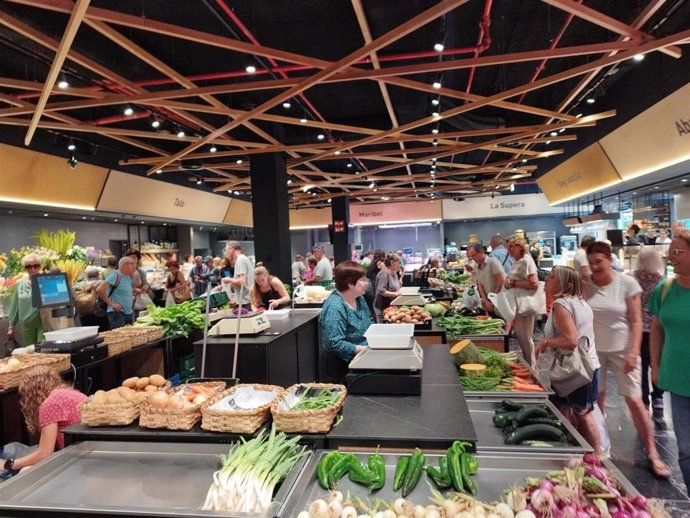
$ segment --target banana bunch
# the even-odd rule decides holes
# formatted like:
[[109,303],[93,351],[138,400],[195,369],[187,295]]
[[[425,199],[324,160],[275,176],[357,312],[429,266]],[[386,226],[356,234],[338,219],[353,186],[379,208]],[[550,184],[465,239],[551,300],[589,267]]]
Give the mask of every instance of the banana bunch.
[[67,275],[70,286],[72,286],[76,283],[77,279],[81,276],[87,265],[85,262],[75,260],[71,259],[56,260],[54,265]]
[[42,228],[34,237],[38,245],[39,246],[53,250],[61,256],[65,256],[70,249],[74,244],[76,237],[76,233],[66,230],[61,229],[55,232],[49,232]]

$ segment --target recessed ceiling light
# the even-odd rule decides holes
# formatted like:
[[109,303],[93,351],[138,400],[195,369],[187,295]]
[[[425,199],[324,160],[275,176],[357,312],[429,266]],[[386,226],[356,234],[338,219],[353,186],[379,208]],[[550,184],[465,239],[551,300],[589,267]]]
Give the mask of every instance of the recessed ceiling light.
[[65,89],[69,87],[69,83],[65,80],[60,80],[57,84],[58,88],[61,89]]
[[236,161],[236,165],[237,163],[238,165],[243,163],[243,160],[241,159],[237,159]]
[[432,99],[431,104],[432,102],[432,105],[436,106],[440,104],[440,101],[437,99]]
[[142,221],[139,223],[144,224],[145,224],[145,221]]
[[325,139],[325,135],[323,134],[318,134],[317,137],[318,140],[323,140]]
[[44,217],[48,217],[50,215],[48,213],[44,213],[43,215]]
[[632,192],[633,195],[636,195],[638,193],[636,192]]
[[131,107],[127,106],[124,110],[124,115],[129,116],[133,115],[134,111]]
[[250,65],[245,68],[245,69],[247,73],[252,74],[256,72],[256,67],[252,65]]
[[438,52],[442,52],[444,50],[444,46],[443,43],[436,43],[434,46],[434,50]]
[[213,153],[217,152],[217,149],[215,145],[212,145],[209,150],[212,154]]
[[685,178],[680,181],[684,183],[688,181],[689,180]]
[[659,189],[659,186],[655,186],[654,189]]
[[589,104],[594,104],[596,102],[594,98],[590,97],[591,98],[587,98],[586,101]]
[[300,123],[304,124],[307,123],[307,119],[306,118],[302,118],[301,120],[300,118]]
[[156,172],[158,174],[162,174],[163,170],[162,172],[162,169],[157,169]]
[[442,86],[441,82],[437,81],[436,80],[433,84],[432,82],[432,87],[435,89],[440,89]]
[[644,54],[635,54],[632,59],[637,62],[643,61],[645,57]]
[[179,138],[181,138],[185,137],[185,132],[183,130],[179,130],[177,134],[178,139]]
[[282,104],[283,108],[288,109],[292,108],[291,107],[291,103],[286,101]]

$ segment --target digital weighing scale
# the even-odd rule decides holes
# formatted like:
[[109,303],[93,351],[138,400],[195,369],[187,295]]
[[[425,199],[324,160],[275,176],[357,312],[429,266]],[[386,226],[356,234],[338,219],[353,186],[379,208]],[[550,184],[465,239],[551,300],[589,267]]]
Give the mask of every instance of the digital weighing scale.
[[[217,322],[208,332],[208,336],[234,335],[237,333],[238,323],[237,316],[232,314],[231,309],[208,315],[210,321],[216,320]],[[239,320],[239,334],[244,335],[258,334],[263,331],[271,327],[270,320],[262,313],[250,312],[241,316]]]

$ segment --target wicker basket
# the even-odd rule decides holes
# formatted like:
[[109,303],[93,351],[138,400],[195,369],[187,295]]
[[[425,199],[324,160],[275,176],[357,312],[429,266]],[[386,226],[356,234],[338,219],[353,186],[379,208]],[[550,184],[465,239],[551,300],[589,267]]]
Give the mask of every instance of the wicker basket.
[[[139,419],[139,426],[147,428],[161,428],[173,430],[190,430],[201,418],[201,413],[202,409],[216,402],[221,396],[222,392],[225,387],[225,383],[221,382],[205,382],[191,385],[202,385],[213,388],[218,389],[218,395],[211,397],[199,405],[181,409],[161,408],[154,408],[149,403],[145,403],[142,407]],[[168,394],[173,394],[180,390],[180,387],[168,389]]]
[[79,406],[82,425],[94,427],[99,426],[105,426],[128,425],[132,423],[139,417],[141,405],[132,402],[111,404],[98,404],[88,401]]
[[250,434],[255,432],[259,427],[269,419],[272,404],[283,394],[284,388],[271,385],[249,384],[239,384],[223,392],[216,402],[221,400],[241,387],[252,387],[258,391],[272,391],[277,393],[276,397],[265,405],[249,410],[215,409],[209,408],[213,405],[208,405],[202,409],[202,419],[201,428],[209,431]]
[[[46,365],[51,367],[60,372],[68,370],[70,366],[70,354],[55,354],[32,353],[28,354],[18,355],[11,357],[23,363],[22,367],[11,372],[0,374],[0,390],[14,387],[18,387],[25,373],[32,367],[39,365]],[[4,363],[10,359],[0,360]]]
[[[271,408],[274,424],[277,430],[290,433],[325,433],[329,431],[332,425],[333,421],[343,404],[347,393],[346,387],[342,385],[332,384],[322,384],[314,383],[312,384],[298,384],[290,387],[278,398],[274,402]],[[340,389],[340,394],[334,406],[323,409],[313,410],[288,410],[280,408],[282,402],[288,394],[297,390],[301,386],[306,386],[312,389],[327,389],[336,388]]]

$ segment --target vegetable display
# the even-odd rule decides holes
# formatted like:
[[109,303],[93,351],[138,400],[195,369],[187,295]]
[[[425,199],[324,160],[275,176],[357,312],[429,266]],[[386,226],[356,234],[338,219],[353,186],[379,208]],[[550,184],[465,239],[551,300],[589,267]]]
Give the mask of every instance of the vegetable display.
[[257,513],[264,513],[271,504],[275,486],[281,481],[300,459],[309,454],[305,446],[299,446],[300,436],[289,438],[283,433],[277,433],[273,427],[267,436],[264,429],[253,439],[247,441],[243,438],[232,445],[227,455],[221,456],[221,468],[213,474],[213,481],[203,506],[202,510]]
[[328,408],[334,406],[340,397],[340,392],[329,389],[321,389],[315,394],[309,394],[309,389],[308,387],[294,406],[290,407],[290,410],[311,410]]
[[382,456],[377,452],[369,456],[366,465],[361,462],[358,457],[353,454],[342,454],[337,451],[333,451],[324,456],[317,466],[316,474],[321,487],[325,489],[334,489],[345,474],[352,482],[366,486],[373,491],[380,489],[384,486],[386,481],[385,464]]
[[490,318],[481,320],[471,317],[467,317],[460,315],[456,315],[441,318],[436,325],[446,330],[448,339],[454,339],[460,336],[491,335],[499,335],[504,334],[505,323],[502,319]]
[[383,311],[383,316],[385,321],[391,323],[409,323],[418,324],[423,323],[432,319],[431,314],[423,309],[422,307],[415,305],[410,307],[404,306],[390,306]]
[[505,443],[511,445],[523,445],[543,447],[569,446],[571,438],[560,420],[553,415],[545,404],[525,404],[504,400],[495,411],[493,422],[495,426],[502,429],[505,435]]
[[[502,353],[489,349],[476,347],[470,340],[464,340],[450,348],[460,372],[459,381],[464,391],[473,392],[499,391],[518,392],[543,392],[544,388],[536,382],[530,370],[518,362],[518,356],[515,352]],[[468,365],[483,365],[487,368],[482,370],[475,367],[468,367]]]
[[167,307],[158,307],[154,305],[148,305],[147,310],[148,314],[139,317],[136,322],[139,325],[149,326],[158,325],[163,327],[165,336],[174,336],[179,335],[187,337],[191,331],[203,328],[205,319],[202,313],[202,309],[205,303],[203,300],[193,300],[174,305]]

